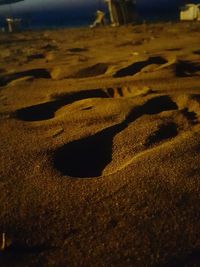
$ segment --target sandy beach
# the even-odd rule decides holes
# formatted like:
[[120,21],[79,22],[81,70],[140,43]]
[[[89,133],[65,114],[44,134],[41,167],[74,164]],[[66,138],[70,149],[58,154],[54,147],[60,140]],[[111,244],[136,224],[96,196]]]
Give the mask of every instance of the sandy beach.
[[0,190],[0,267],[35,267],[180,267],[200,267],[200,89],[200,23],[163,23],[97,28],[67,29],[7,34],[0,34]]

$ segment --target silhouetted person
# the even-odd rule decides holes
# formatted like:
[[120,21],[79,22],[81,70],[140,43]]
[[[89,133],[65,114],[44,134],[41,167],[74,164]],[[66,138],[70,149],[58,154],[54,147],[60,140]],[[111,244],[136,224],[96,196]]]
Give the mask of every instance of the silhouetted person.
[[89,26],[92,28],[100,26],[105,25],[105,13],[103,11],[99,10],[97,10],[96,15],[96,17],[94,23],[91,25]]

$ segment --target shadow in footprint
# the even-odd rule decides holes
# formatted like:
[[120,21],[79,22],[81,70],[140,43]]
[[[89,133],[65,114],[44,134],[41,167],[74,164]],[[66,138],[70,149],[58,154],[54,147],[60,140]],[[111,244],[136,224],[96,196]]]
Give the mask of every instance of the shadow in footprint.
[[178,133],[177,126],[175,123],[172,122],[165,125],[161,125],[158,130],[149,136],[145,143],[145,146],[148,147],[149,147],[163,141],[167,139],[173,138],[173,137],[177,136]]
[[17,110],[14,116],[19,119],[21,120],[28,121],[38,121],[50,119],[54,117],[54,113],[61,107],[68,104],[72,103],[72,102],[88,98],[107,98],[108,94],[101,89],[97,89],[95,90],[89,90],[81,91],[76,93],[64,95],[53,101],[48,102],[24,108]]
[[197,50],[192,53],[199,55],[200,55],[200,50]]
[[27,57],[28,60],[41,59],[45,58],[46,57],[42,54],[34,54]]
[[[24,262],[26,261],[26,257],[38,257],[39,254],[49,253],[58,249],[58,247],[45,245],[39,245],[30,247],[26,245],[18,245],[20,244],[9,247],[3,251],[0,251],[0,258],[1,266],[21,266],[22,262]],[[20,261],[20,265],[19,263]]]
[[165,49],[165,51],[180,51],[182,49],[180,48],[167,48],[169,49]]
[[[200,262],[200,251],[198,250],[193,250],[190,254],[186,255],[185,256],[184,254],[182,258],[178,258],[178,257],[171,260],[170,261],[170,262],[164,265],[161,266],[166,267],[198,267]],[[156,265],[155,267],[160,267],[160,265]]]
[[46,51],[58,50],[58,46],[54,44],[47,44],[41,47],[41,48],[45,50]]
[[153,57],[151,57],[147,60],[134,63],[134,64],[129,65],[129,66],[122,69],[121,69],[114,74],[114,77],[118,77],[131,76],[139,72],[145,67],[152,64],[157,64],[159,65],[167,63],[167,60],[161,57],[157,56]]
[[54,251],[59,248],[58,247],[46,245],[41,245],[29,246],[25,244],[14,244],[2,251],[0,251],[0,261],[2,265],[0,266],[7,266],[8,262],[12,265],[8,265],[10,266],[16,266],[16,262],[17,262],[22,259],[26,256],[31,256],[35,257],[37,255],[41,253],[49,253],[50,251]]
[[69,143],[65,145],[56,151],[54,159],[54,165],[62,174],[67,175],[73,177],[87,178],[88,177],[96,177],[101,175],[102,171],[111,160],[112,158],[112,145],[111,147],[113,137],[119,131],[123,130],[123,125],[116,125],[107,129],[106,129],[101,132],[89,137]]
[[188,108],[186,108],[182,110],[182,113],[187,119],[191,124],[195,124],[196,123],[198,118],[197,114],[193,111],[189,111]]
[[75,47],[76,48],[71,48],[67,50],[70,52],[76,53],[81,52],[85,52],[89,50],[87,48],[83,48]]
[[0,86],[4,86],[8,84],[10,82],[17,79],[29,76],[33,76],[35,78],[43,78],[48,79],[46,78],[51,78],[51,76],[48,70],[46,69],[31,69],[33,70],[29,70],[21,72],[9,74],[5,75],[1,77],[0,78]]
[[166,110],[172,110],[177,109],[177,105],[172,101],[170,97],[166,96],[160,96],[152,99],[148,101],[142,106],[135,107],[132,111],[123,122],[116,125],[110,127],[90,137],[88,137],[68,143],[57,150],[54,155],[54,167],[64,175],[77,178],[83,178],[96,177],[101,176],[104,169],[112,160],[112,144],[114,136],[118,133],[125,129],[130,123],[134,121],[141,116],[145,114],[154,114],[159,113]]
[[187,61],[185,61],[181,60],[177,62],[175,66],[175,72],[177,77],[186,77],[195,75],[196,72],[200,71],[200,64],[198,63]]
[[40,245],[30,246],[22,244],[14,244],[5,249],[4,254],[5,255],[15,255],[32,254],[37,254],[42,252],[51,250],[57,248],[55,247],[44,245]]

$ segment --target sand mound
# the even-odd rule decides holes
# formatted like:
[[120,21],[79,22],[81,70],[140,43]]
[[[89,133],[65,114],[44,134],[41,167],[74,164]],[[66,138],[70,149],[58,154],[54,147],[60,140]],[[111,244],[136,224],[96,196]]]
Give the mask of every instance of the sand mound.
[[77,72],[76,72],[68,77],[69,78],[84,78],[93,77],[105,74],[108,68],[108,64],[104,63],[98,63],[89,67],[85,68],[82,69]]

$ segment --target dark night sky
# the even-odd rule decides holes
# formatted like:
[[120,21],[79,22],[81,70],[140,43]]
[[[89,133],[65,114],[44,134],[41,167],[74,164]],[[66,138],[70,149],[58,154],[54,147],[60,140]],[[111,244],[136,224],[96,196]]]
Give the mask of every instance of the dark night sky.
[[[23,12],[39,10],[43,9],[44,10],[48,8],[52,9],[69,8],[78,8],[91,6],[91,7],[95,5],[103,5],[104,0],[24,0],[24,1],[17,3],[13,4],[13,8],[17,11],[25,11]],[[148,7],[155,6],[163,6],[176,5],[185,1],[181,0],[137,0],[137,4],[140,6]],[[5,6],[1,6],[0,9],[0,13],[6,12],[7,7]]]

